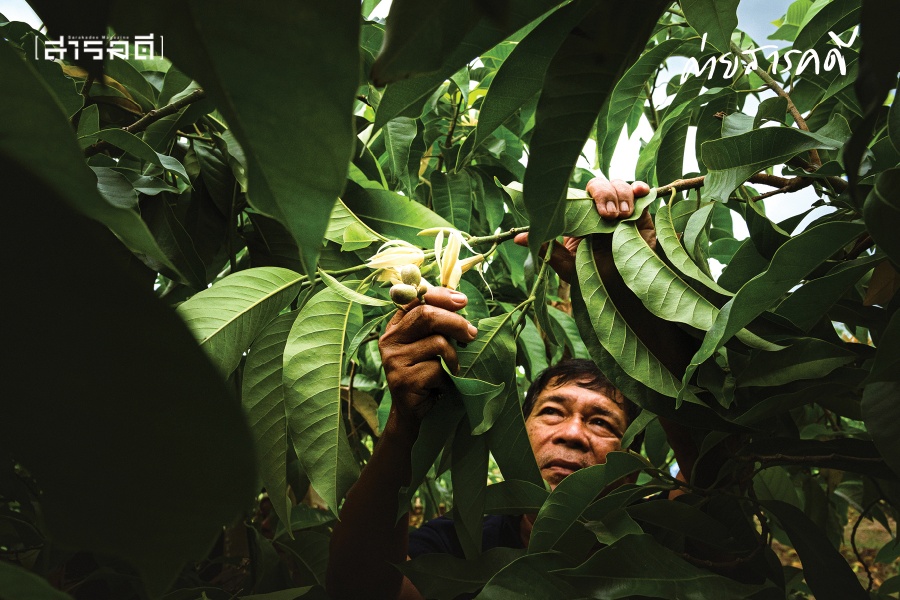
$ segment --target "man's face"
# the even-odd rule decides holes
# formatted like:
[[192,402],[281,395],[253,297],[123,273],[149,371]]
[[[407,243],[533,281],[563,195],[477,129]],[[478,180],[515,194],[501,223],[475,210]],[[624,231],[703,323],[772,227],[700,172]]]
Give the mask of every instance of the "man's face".
[[559,386],[548,385],[536,398],[531,412],[526,421],[526,428],[534,455],[543,477],[553,490],[564,477],[579,469],[597,464],[605,463],[607,453],[621,449],[621,438],[627,426],[626,416],[621,404],[623,400],[620,392],[609,389],[619,403],[605,393],[582,387],[575,381]]

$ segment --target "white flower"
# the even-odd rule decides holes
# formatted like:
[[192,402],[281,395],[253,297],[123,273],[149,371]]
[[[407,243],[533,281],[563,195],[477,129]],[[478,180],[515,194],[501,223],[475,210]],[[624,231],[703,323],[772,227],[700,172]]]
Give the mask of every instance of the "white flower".
[[443,246],[444,230],[438,232],[435,241],[435,259],[440,275],[440,285],[452,290],[456,289],[463,273],[483,261],[483,255],[479,254],[463,260],[459,260],[459,254],[463,245],[468,246],[460,231],[453,229],[449,229],[447,237],[447,244]]
[[400,275],[399,268],[405,265],[412,264],[418,266],[423,263],[425,256],[423,250],[402,240],[391,240],[379,248],[378,252],[368,259],[367,264],[369,268],[382,270],[378,277],[378,281],[390,281],[395,284],[402,282]]

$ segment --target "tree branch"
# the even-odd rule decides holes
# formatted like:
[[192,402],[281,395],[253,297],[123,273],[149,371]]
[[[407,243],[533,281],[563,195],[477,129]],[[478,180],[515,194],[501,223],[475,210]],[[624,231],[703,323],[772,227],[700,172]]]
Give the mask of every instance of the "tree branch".
[[[147,113],[134,123],[122,129],[129,133],[135,134],[143,131],[153,123],[165,117],[177,112],[182,108],[200,100],[206,97],[205,91],[201,89],[197,89],[184,97],[161,108],[152,110]],[[100,141],[84,149],[84,156],[87,158],[114,147],[113,145],[105,141]]]
[[[765,71],[757,66],[751,70],[758,76],[779,96],[786,99],[788,110],[801,130],[809,131],[808,125],[793,102],[789,94],[782,88],[780,84]],[[821,167],[822,163],[817,150],[813,149],[809,151],[810,157],[810,161],[816,169]],[[730,48],[736,56],[741,57],[741,61],[747,62],[743,56],[743,52],[733,41]]]

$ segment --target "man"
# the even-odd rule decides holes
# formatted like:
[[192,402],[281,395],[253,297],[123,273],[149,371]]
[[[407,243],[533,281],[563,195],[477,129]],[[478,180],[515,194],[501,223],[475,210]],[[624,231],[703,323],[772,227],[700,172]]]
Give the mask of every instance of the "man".
[[[414,303],[398,310],[378,343],[393,403],[385,429],[366,468],[348,494],[331,540],[327,587],[333,598],[413,599],[423,597],[393,566],[414,554],[453,549],[452,523],[433,521],[409,544],[407,516],[397,521],[399,489],[409,484],[411,477],[411,453],[422,418],[437,399],[436,391],[448,383],[437,357],[441,357],[453,371],[459,366],[451,339],[464,344],[476,339],[477,329],[456,312],[467,304],[465,294],[435,287],[426,294],[424,306]],[[626,399],[595,369],[582,365],[562,365],[536,381],[524,407],[528,437],[543,477],[553,489],[564,477],[583,467],[604,463],[609,452],[618,449],[629,420]],[[635,199],[650,192],[645,182],[628,183],[596,177],[587,186],[600,216],[611,220],[632,215]],[[497,538],[494,545],[527,546],[534,515],[518,519],[486,520],[485,536]],[[621,281],[612,261],[611,250],[598,243],[597,265],[611,294],[621,295],[624,304],[641,316],[650,315]],[[564,280],[574,277],[574,252],[580,240],[568,238],[562,246],[555,244],[550,263]],[[645,213],[637,224],[648,242],[656,243],[651,217]],[[527,233],[516,238],[518,244],[527,244]],[[661,351],[664,362],[678,359]],[[648,327],[658,326],[647,319]]]

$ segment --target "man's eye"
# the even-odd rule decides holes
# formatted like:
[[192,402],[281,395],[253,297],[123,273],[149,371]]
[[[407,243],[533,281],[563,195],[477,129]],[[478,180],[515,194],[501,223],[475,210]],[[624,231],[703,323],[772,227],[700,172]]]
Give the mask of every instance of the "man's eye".
[[609,428],[609,425],[605,420],[601,419],[593,419],[590,424],[606,428]]
[[562,413],[559,409],[551,407],[545,407],[540,410],[539,414],[542,415],[558,415]]

